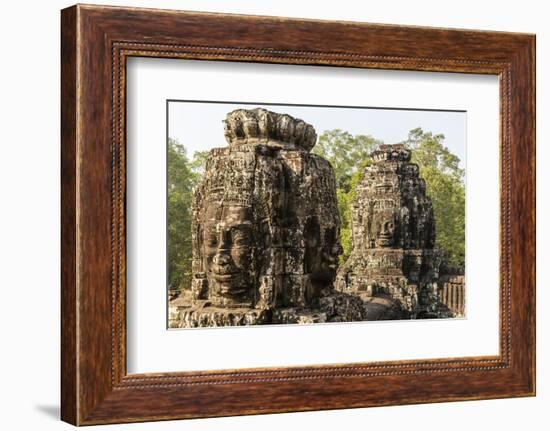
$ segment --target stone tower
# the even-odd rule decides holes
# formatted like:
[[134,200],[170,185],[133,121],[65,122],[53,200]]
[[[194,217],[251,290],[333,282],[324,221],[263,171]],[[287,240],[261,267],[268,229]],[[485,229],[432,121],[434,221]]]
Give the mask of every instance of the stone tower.
[[356,197],[352,205],[352,253],[338,273],[337,286],[339,290],[360,296],[365,302],[368,320],[401,318],[438,317],[437,281],[439,277],[440,253],[434,248],[435,236],[435,223],[431,200],[427,197],[425,182],[419,175],[418,166],[410,162],[411,152],[403,144],[383,145],[371,154],[373,164],[365,168],[362,179],[357,188]]
[[309,152],[316,142],[316,133],[312,126],[299,119],[258,108],[251,110],[240,109],[229,113],[224,123],[228,147],[210,150],[204,176],[194,192],[192,211],[192,244],[193,252],[191,296],[177,306],[175,322],[177,326],[210,326],[362,320],[364,311],[360,298],[333,289],[340,252],[340,220],[337,207],[335,177],[331,166],[325,159]]

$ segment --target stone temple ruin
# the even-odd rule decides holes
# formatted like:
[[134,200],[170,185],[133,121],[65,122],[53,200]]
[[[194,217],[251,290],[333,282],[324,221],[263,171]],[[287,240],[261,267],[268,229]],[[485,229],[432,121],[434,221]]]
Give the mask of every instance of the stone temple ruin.
[[333,287],[341,247],[339,240],[340,221],[337,208],[335,179],[330,163],[309,151],[316,143],[316,134],[312,126],[301,120],[260,109],[232,111],[225,120],[225,136],[230,146],[211,150],[202,182],[195,191],[192,209],[192,233],[193,251],[191,295],[175,311],[178,324],[183,327],[363,320],[362,302],[358,297],[337,291]]
[[434,216],[431,201],[427,196],[425,182],[419,175],[418,166],[410,162],[412,152],[403,145],[382,145],[372,154],[373,164],[366,167],[356,191],[356,198],[352,205],[352,251],[349,258],[338,272],[337,289],[360,296],[366,304],[368,321],[385,318],[447,317],[447,310],[439,305],[438,290],[439,268],[441,264],[441,255],[434,247],[436,234]]
[[352,232],[353,250],[347,262],[338,270],[338,258],[342,251],[340,243],[340,219],[338,213],[334,172],[327,160],[310,152],[316,142],[316,133],[312,126],[299,119],[258,108],[251,110],[239,109],[228,114],[225,123],[225,136],[229,146],[210,150],[203,179],[194,192],[192,210],[192,287],[170,302],[170,327],[194,327],[294,323],[336,322],[404,318],[450,317],[461,314],[439,300],[443,291],[457,311],[463,303],[463,278],[461,295],[448,292],[457,290],[456,276],[438,284],[441,256],[434,247],[435,225],[431,203],[425,192],[425,183],[418,175],[418,167],[410,162],[411,152],[401,145],[383,145],[372,154],[374,164],[366,168],[352,210]]

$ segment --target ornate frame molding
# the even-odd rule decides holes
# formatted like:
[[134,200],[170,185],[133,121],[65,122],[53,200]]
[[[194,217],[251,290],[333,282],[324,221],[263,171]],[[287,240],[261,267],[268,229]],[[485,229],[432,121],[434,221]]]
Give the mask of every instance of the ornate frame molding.
[[[534,36],[529,35],[360,24],[78,5],[62,11],[62,350],[62,419],[74,424],[89,424],[382,405],[534,395],[534,300],[535,207],[534,180]],[[125,135],[126,59],[131,56],[294,64],[494,74],[500,76],[501,132],[501,211],[500,352],[499,356],[259,369],[126,375],[125,267]],[[342,35],[342,41],[297,42],[309,33],[326,34],[337,29]],[[287,35],[280,39],[264,34],[257,36],[243,28],[262,24]],[[238,397],[252,389],[269,399],[265,403]],[[216,35],[199,29],[207,23],[221,29]],[[429,387],[422,387],[416,376],[430,380]],[[311,394],[306,401],[299,395],[306,388]],[[404,386],[415,389],[412,394],[402,394]]]

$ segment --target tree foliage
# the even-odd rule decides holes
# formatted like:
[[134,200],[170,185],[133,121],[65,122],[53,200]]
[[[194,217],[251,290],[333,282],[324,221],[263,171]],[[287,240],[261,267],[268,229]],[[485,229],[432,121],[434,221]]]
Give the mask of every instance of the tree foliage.
[[348,132],[337,129],[325,131],[319,138],[312,152],[317,154],[323,157],[331,163],[335,173],[338,188],[348,192],[350,189],[351,179],[356,172],[361,171],[364,166],[366,161],[370,160],[369,155],[377,146],[383,142],[367,135],[353,135]]
[[167,208],[168,278],[169,289],[190,288],[191,274],[192,247],[191,240],[191,206],[193,189],[202,175],[207,152],[195,152],[192,160],[188,159],[185,147],[175,140],[170,138],[168,142],[167,167],[168,171]]
[[348,258],[351,253],[352,248],[351,225],[351,206],[356,196],[356,187],[362,177],[362,170],[371,163],[370,157],[361,161],[360,166],[362,166],[355,171],[348,182],[349,190],[347,191],[343,188],[337,188],[337,192],[338,208],[341,220],[341,243],[343,250],[342,254],[340,257],[340,263],[344,263]]
[[460,166],[460,159],[449,151],[444,145],[444,135],[440,134],[435,135],[430,132],[424,132],[420,127],[410,131],[407,139],[404,143],[412,150],[412,162],[419,164],[420,174],[426,183],[427,194],[431,198],[436,222],[436,245],[444,254],[445,261],[448,266],[463,267],[465,256],[465,196],[464,171]]

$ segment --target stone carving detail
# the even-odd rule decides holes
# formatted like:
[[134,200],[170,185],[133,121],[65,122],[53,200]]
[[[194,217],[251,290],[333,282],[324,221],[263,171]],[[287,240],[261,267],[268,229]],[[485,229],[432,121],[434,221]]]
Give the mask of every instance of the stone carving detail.
[[418,165],[410,163],[411,153],[403,144],[381,146],[371,154],[374,164],[364,169],[362,180],[357,188],[357,198],[352,205],[352,238],[355,251],[389,247],[401,249],[433,249],[435,240],[435,224],[431,202],[427,196],[425,182],[419,175]]
[[434,247],[436,231],[432,205],[417,166],[410,162],[411,152],[402,145],[382,145],[372,154],[373,164],[365,169],[352,206],[352,253],[341,269],[337,268],[341,247],[334,171],[326,160],[310,152],[316,142],[316,133],[312,126],[299,119],[258,108],[251,110],[240,109],[229,113],[224,123],[224,134],[229,146],[210,150],[203,179],[194,191],[192,209],[192,287],[170,303],[170,327],[230,326],[275,323],[307,323],[429,317],[450,317],[464,312],[460,305],[464,289],[455,278],[439,282],[440,253]]
[[[362,179],[357,188],[355,200],[352,204],[352,254],[339,271],[337,283],[338,290],[359,295],[365,302],[367,319],[396,318],[396,314],[403,318],[430,317],[442,317],[448,314],[439,306],[438,289],[439,269],[441,262],[441,255],[435,247],[435,223],[431,200],[427,197],[425,181],[419,176],[418,166],[410,162],[411,152],[403,144],[382,145],[372,154],[373,164],[365,168]],[[386,301],[386,310],[379,305],[382,298]]]
[[239,110],[229,113],[225,122],[225,136],[230,146],[211,150],[207,160],[204,178],[195,191],[192,208],[192,235],[193,257],[192,291],[191,306],[179,306],[179,326],[216,326],[248,324],[362,320],[362,305],[360,299],[332,289],[340,253],[340,221],[337,208],[335,178],[330,164],[319,156],[309,152],[317,140],[313,126],[285,114],[277,114],[263,109]]

